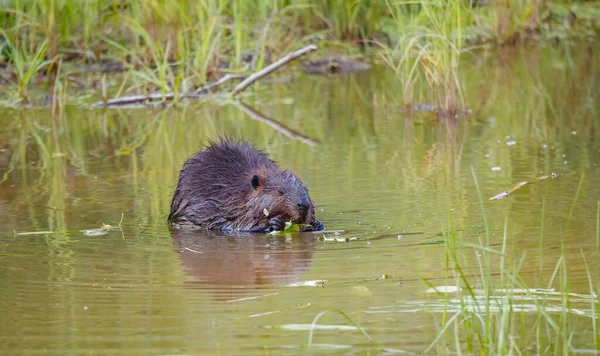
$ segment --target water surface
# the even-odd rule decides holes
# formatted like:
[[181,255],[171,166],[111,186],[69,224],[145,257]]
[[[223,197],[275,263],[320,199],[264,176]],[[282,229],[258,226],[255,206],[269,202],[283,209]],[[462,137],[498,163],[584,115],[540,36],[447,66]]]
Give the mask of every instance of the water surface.
[[[167,109],[94,110],[73,104],[53,114],[49,109],[0,110],[0,217],[0,349],[2,353],[193,354],[297,354],[307,345],[309,332],[306,328],[320,312],[339,308],[388,351],[422,352],[434,340],[443,323],[438,307],[442,297],[424,293],[432,285],[455,285],[453,270],[447,271],[444,233],[452,232],[466,242],[501,249],[506,223],[509,264],[521,262],[520,275],[529,288],[561,288],[556,280],[548,286],[562,252],[568,268],[569,292],[590,294],[584,255],[594,281],[599,278],[596,222],[600,192],[600,153],[597,85],[600,79],[597,54],[584,48],[531,48],[470,58],[461,77],[470,115],[440,120],[432,112],[403,113],[400,86],[390,71],[377,65],[370,71],[334,78],[302,76],[292,83],[261,84],[252,95],[242,95],[245,104],[310,140],[295,140],[285,129],[254,120],[234,105],[198,101]],[[340,237],[359,238],[348,242],[319,241],[312,233],[275,236],[170,231],[165,223],[178,172],[183,162],[211,139],[224,134],[251,140],[281,165],[302,177],[318,207],[317,214],[328,230],[343,230]],[[359,331],[342,329],[314,331],[313,348],[345,353],[377,350]],[[590,318],[574,316],[573,347],[593,349]],[[464,246],[464,272],[478,285],[478,251]],[[323,325],[351,325],[340,314],[328,313],[318,320]],[[486,200],[522,181],[532,182],[503,200]],[[564,175],[558,179],[535,180],[553,173]],[[475,182],[481,187],[485,220]]]

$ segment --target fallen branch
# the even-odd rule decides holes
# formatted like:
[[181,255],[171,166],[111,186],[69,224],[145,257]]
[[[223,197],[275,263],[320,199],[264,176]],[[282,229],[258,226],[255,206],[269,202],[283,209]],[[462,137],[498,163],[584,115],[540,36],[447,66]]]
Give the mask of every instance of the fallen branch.
[[538,182],[548,179],[555,179],[563,176],[563,174],[550,173],[552,174],[549,176],[543,176],[539,177],[532,181],[523,181],[518,183],[509,190],[500,193],[489,199],[490,201],[493,200],[498,200],[506,198],[513,193],[524,186],[528,184],[532,184]]
[[272,119],[259,112],[248,106],[242,102],[236,100],[231,103],[246,113],[252,119],[266,123],[277,131],[292,139],[297,140],[306,144],[313,146],[320,144],[318,140],[313,139],[295,131]]
[[273,63],[259,71],[251,75],[244,80],[240,83],[231,91],[231,95],[235,96],[236,95],[258,80],[271,73],[290,62],[306,54],[318,49],[316,45],[309,45],[297,51],[290,53]]
[[246,76],[241,75],[237,74],[227,74],[215,82],[204,86],[197,89],[197,90],[190,94],[185,95],[186,98],[196,98],[206,93],[210,90],[216,87],[221,85],[226,82],[230,80],[235,79],[241,80],[246,79]]
[[[234,88],[230,93],[233,96],[244,90],[253,83],[268,75],[292,61],[306,54],[319,49],[314,45],[309,45],[297,51],[288,54],[277,61],[247,77],[239,74],[227,74],[215,82],[203,86],[190,93],[181,94],[183,98],[190,99],[196,99],[203,96],[209,91],[221,85],[230,80],[234,79],[243,81]],[[175,93],[170,92],[168,93],[157,93],[146,95],[137,95],[121,97],[95,103],[93,107],[97,108],[100,107],[119,106],[149,102],[161,100],[164,101],[175,99]]]
[[156,94],[144,95],[140,95],[121,97],[108,100],[105,103],[103,100],[92,105],[96,108],[101,107],[116,106],[140,103],[148,101],[152,101],[164,99],[165,100],[170,100],[174,97],[174,93],[165,93],[164,96],[161,92]]
[[[111,99],[105,102],[103,101],[95,103],[92,107],[99,107],[118,106],[141,103],[150,101],[165,100],[171,100],[175,97],[174,93],[170,92],[165,94],[159,93],[144,95],[140,95],[128,96]],[[208,84],[197,89],[193,93],[182,94],[183,97],[193,99],[198,98],[206,93],[210,90],[221,85],[230,80],[235,79],[245,79],[245,76],[234,74],[228,74],[213,83]]]

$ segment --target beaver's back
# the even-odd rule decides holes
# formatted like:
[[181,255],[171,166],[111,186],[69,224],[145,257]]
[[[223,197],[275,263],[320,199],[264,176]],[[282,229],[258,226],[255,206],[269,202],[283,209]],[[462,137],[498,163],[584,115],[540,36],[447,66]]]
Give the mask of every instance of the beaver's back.
[[308,191],[300,179],[291,172],[282,170],[270,159],[247,142],[226,139],[210,143],[206,150],[198,153],[186,161],[180,173],[178,184],[174,195],[168,220],[170,224],[180,227],[201,227],[211,229],[255,231],[265,231],[282,228],[286,221],[292,221],[298,224],[308,225],[322,229],[322,224],[314,220],[314,204],[308,195]]
[[264,154],[258,151],[247,142],[226,139],[210,143],[206,150],[197,153],[186,161],[181,170],[177,187],[172,201],[169,222],[180,225],[204,226],[208,228],[223,222],[228,218],[234,218],[236,214],[231,213],[224,208],[233,208],[232,203],[243,205],[243,197],[251,191],[248,178],[254,170],[280,172],[279,168]]

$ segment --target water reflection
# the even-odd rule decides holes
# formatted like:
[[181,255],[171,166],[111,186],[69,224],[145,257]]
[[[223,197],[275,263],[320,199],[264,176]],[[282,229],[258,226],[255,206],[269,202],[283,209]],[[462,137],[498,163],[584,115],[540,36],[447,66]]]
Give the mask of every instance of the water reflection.
[[203,288],[218,289],[222,298],[229,299],[223,292],[228,291],[234,294],[260,288],[267,285],[292,283],[300,280],[301,276],[309,271],[312,257],[317,245],[313,234],[307,233],[296,236],[292,239],[259,234],[238,234],[198,230],[180,230],[172,229],[171,233],[175,247],[182,262],[185,273],[193,278],[185,284],[195,286],[201,285]]

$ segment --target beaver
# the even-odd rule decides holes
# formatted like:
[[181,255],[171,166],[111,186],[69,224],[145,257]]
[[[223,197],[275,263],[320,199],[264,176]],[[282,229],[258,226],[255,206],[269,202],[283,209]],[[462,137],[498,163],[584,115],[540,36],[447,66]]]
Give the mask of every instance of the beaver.
[[174,194],[168,219],[169,225],[182,228],[197,227],[216,230],[260,232],[281,231],[285,230],[285,223],[289,221],[299,224],[301,231],[316,231],[325,229],[323,224],[315,219],[315,205],[308,194],[308,190],[295,174],[286,170],[282,171],[267,155],[254,148],[249,142],[227,138],[221,138],[216,141],[210,141],[205,150],[197,153],[186,161],[180,173],[177,187]]

